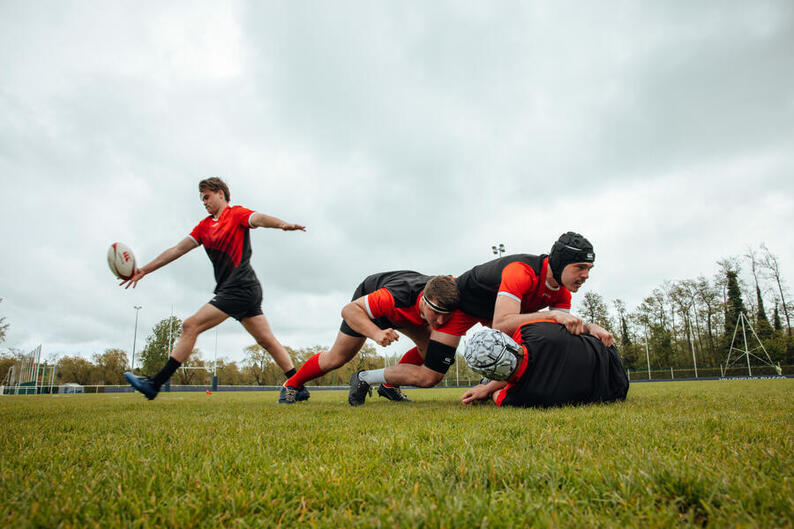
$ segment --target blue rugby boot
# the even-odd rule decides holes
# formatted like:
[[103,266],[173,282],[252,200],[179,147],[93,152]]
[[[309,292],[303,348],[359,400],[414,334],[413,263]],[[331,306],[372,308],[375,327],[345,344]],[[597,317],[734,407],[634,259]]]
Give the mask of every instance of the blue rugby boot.
[[130,372],[125,372],[124,375],[126,379],[134,389],[143,394],[147,399],[152,400],[158,395],[160,389],[156,389],[150,378],[146,377],[139,377]]

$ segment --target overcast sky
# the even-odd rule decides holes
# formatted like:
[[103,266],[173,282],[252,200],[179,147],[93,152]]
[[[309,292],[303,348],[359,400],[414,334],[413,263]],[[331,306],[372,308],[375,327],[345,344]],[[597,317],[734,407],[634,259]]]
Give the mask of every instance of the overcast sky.
[[[1,0],[0,5],[0,176],[5,203],[0,232],[0,314],[11,325],[4,346],[28,350],[42,343],[45,356],[100,353],[109,346],[132,350],[135,305],[140,305],[138,352],[155,323],[173,313],[184,320],[212,297],[212,267],[202,247],[142,280],[135,291],[118,288],[104,257],[110,242],[125,241],[143,264],[183,238],[206,214],[198,198],[197,181],[212,175],[226,179],[235,203],[308,226],[306,233],[259,229],[252,232],[253,265],[264,287],[263,309],[281,343],[295,347],[333,343],[343,306],[366,274],[397,269],[457,275],[493,257],[490,246],[501,241],[510,253],[546,253],[562,231],[580,231],[596,245],[596,267],[574,304],[589,290],[634,307],[663,281],[714,275],[717,261],[763,242],[780,258],[784,278],[794,283],[794,8],[791,1],[623,2],[323,2],[34,2]],[[218,354],[237,361],[253,339],[231,318],[217,329]],[[196,344],[208,359],[215,353],[216,333],[210,330]],[[405,337],[388,352],[408,350]]]

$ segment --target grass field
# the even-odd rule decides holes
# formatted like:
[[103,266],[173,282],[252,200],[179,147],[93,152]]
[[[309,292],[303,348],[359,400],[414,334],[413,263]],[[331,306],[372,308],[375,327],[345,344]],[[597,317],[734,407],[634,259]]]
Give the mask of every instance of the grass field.
[[149,402],[138,394],[1,397],[0,527],[149,527],[409,527],[638,526],[791,527],[794,514],[794,379],[633,384],[625,404],[542,410],[501,410],[489,405],[462,407],[458,399],[463,390],[407,390],[419,402],[394,404],[376,396],[361,408],[350,408],[342,391],[314,391],[310,401],[291,406],[277,405],[275,393],[170,393]]

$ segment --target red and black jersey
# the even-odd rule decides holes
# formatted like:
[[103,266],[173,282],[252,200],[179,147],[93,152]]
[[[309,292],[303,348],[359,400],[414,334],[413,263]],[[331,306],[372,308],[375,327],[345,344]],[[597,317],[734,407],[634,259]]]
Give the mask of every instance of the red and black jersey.
[[255,212],[241,206],[226,207],[217,219],[210,215],[201,221],[192,231],[189,236],[199,244],[203,245],[213,265],[216,282],[215,293],[227,287],[245,287],[259,282],[250,264],[251,250],[249,232],[251,228],[250,219]]
[[498,295],[505,295],[520,302],[522,314],[536,312],[546,307],[553,309],[569,311],[571,306],[571,292],[563,286],[553,289],[548,285],[546,274],[548,257],[544,255],[516,254],[495,259],[475,267],[461,275],[457,280],[461,296],[460,308],[463,312],[485,320],[492,320],[496,301]]
[[497,396],[496,403],[500,406],[533,407],[544,407],[624,400],[629,389],[629,380],[619,355],[614,346],[607,348],[599,339],[587,334],[573,335],[561,324],[548,320],[535,320],[521,325],[513,335],[513,339],[525,349],[525,357],[514,378]]
[[[397,328],[408,326],[424,326],[428,324],[421,316],[418,304],[426,284],[432,277],[412,271],[394,271],[370,275],[362,283],[356,291],[354,299],[365,295],[365,303],[369,317],[374,320],[384,318],[390,322],[392,327]],[[436,330],[440,332],[457,336],[462,336],[476,322],[456,309],[448,322]]]

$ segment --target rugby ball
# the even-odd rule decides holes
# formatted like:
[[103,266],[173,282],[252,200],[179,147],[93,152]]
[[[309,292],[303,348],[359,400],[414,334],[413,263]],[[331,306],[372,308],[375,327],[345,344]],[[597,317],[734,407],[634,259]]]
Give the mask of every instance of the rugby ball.
[[127,280],[131,278],[136,268],[134,255],[131,249],[126,245],[119,242],[115,242],[109,247],[107,257],[109,268],[117,278]]

